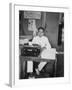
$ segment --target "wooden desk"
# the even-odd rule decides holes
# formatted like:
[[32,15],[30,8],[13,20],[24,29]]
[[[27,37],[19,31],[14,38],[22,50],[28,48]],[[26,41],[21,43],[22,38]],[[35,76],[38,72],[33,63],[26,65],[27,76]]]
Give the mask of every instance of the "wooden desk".
[[28,57],[20,56],[20,75],[22,76],[23,75],[22,79],[24,76],[26,72],[27,74],[26,69],[27,68],[26,65],[27,61],[31,61],[42,62],[46,61],[47,62],[53,62],[54,64],[54,77],[56,77],[56,71],[57,59],[52,60],[48,59],[43,59],[39,57]]

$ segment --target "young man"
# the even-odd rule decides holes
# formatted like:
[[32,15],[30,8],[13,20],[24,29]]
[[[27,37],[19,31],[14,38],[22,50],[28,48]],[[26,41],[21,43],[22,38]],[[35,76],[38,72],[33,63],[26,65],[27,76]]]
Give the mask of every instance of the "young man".
[[[45,29],[43,27],[39,27],[38,30],[38,35],[33,38],[32,42],[28,43],[31,44],[29,45],[36,44],[40,45],[41,49],[41,58],[43,58],[44,54],[43,52],[46,50],[52,49],[51,48],[51,46],[48,39],[44,34]],[[36,74],[39,75],[39,73],[46,64],[48,62],[41,62],[37,65],[39,66],[35,68],[37,69],[34,70],[36,70]]]

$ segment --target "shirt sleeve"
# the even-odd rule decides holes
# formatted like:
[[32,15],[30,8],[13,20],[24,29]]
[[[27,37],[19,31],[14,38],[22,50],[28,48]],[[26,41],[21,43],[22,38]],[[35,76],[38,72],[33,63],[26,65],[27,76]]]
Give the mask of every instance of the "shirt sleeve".
[[32,44],[35,44],[36,42],[36,37],[34,37],[32,41]]
[[47,37],[45,40],[45,46],[47,49],[51,49],[51,46]]
[[39,40],[38,36],[37,36],[33,38],[32,43],[33,44],[39,44]]
[[39,39],[36,35],[36,38],[35,36],[30,44],[36,44],[40,45],[39,40]]

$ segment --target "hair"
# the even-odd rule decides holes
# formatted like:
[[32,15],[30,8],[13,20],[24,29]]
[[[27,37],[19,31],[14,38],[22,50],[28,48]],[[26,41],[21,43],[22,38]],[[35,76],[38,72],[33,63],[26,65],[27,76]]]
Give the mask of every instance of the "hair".
[[38,32],[41,28],[42,29],[44,33],[45,29],[43,27],[39,27],[38,30]]

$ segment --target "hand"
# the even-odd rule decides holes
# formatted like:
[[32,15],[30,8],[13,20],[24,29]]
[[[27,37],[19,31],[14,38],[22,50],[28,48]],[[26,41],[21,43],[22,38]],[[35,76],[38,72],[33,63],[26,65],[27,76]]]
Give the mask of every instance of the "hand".
[[44,48],[41,48],[41,52],[46,49],[46,47],[42,47]]
[[29,45],[32,46],[32,42],[29,42]]

